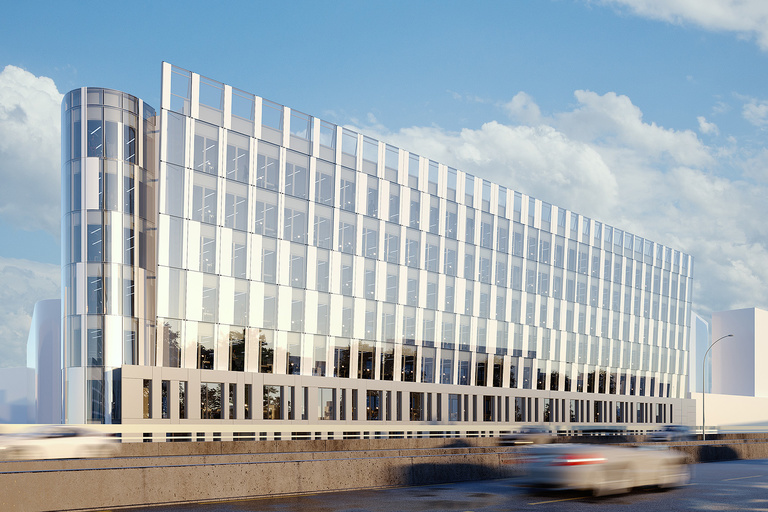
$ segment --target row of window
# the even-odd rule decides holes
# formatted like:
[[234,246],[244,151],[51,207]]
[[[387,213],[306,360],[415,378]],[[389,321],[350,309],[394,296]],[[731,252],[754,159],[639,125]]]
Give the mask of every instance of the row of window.
[[[241,387],[234,383],[200,382],[200,420],[228,419],[261,420],[347,421],[392,421],[509,422],[666,423],[674,421],[673,404],[657,403],[635,403],[618,401],[458,394],[447,394],[445,415],[442,393],[392,391],[301,387],[290,386],[262,385],[261,413],[256,409],[253,385],[245,384]],[[160,418],[171,419],[171,400],[178,400],[178,419],[192,419],[188,401],[189,386],[187,381],[161,380]],[[152,380],[146,378],[143,382],[142,405],[143,419],[153,419]],[[310,392],[316,392],[314,413],[310,408]],[[238,407],[241,403],[243,411],[238,416]],[[244,396],[237,396],[239,388]],[[173,389],[178,384],[178,394]]]
[[[67,162],[85,157],[93,157],[120,160],[140,165],[154,177],[156,166],[156,124],[155,111],[148,105],[142,103],[143,119],[139,119],[138,98],[119,92],[103,89],[89,88],[87,92],[87,104],[81,105],[81,92],[78,88],[64,96],[63,140],[67,142],[62,145],[62,161]],[[82,150],[83,140],[83,128],[85,132],[85,154]]]
[[[531,296],[523,303],[518,293],[499,290],[495,305],[496,317],[489,317],[491,296],[490,290],[480,289],[477,305],[471,302],[461,315],[450,310],[435,311],[433,302],[437,296],[436,286],[427,288],[425,308],[417,309],[417,303],[397,304],[266,284],[221,278],[205,274],[188,273],[160,267],[161,287],[167,278],[169,291],[161,290],[159,308],[160,316],[217,323],[229,323],[290,331],[363,338],[370,340],[419,339],[433,342],[462,343],[473,334],[479,345],[485,345],[494,330],[497,344],[506,347],[508,338],[520,335],[524,325],[574,333],[608,337],[618,340],[685,349],[685,327],[666,322],[666,308],[662,322],[646,318],[562,302],[558,300],[537,302],[535,296]],[[88,311],[102,313],[100,292],[105,281],[93,280],[94,294],[87,297],[96,301],[97,307]],[[444,280],[442,296],[453,300],[453,283]],[[419,288],[415,286],[408,291],[414,298],[419,294]],[[331,311],[338,311],[337,322],[331,323]],[[480,316],[471,316],[474,307]],[[259,302],[253,302],[252,297],[259,297]],[[465,300],[473,301],[471,295]]]
[[[514,387],[572,391],[605,392],[645,396],[646,392],[646,379],[640,372],[652,371],[667,375],[684,373],[685,352],[661,347],[650,347],[595,338],[568,336],[563,340],[557,332],[552,340],[548,331],[543,332],[537,346],[535,329],[532,350],[513,349],[508,352],[506,348],[490,354],[483,348],[442,343],[439,350],[432,346],[354,340],[287,333],[278,343],[275,331],[261,330],[256,332],[240,327],[217,327],[211,324],[199,323],[184,330],[182,321],[167,319],[161,321],[158,337],[159,363],[164,366],[301,375],[355,377],[362,379],[397,380],[401,381],[503,387]],[[655,377],[648,377],[648,394],[669,395],[671,382],[667,376],[661,379],[657,390]]]
[[[613,255],[617,262],[627,259],[630,268],[637,259],[631,249],[624,258],[621,251],[613,252],[610,243],[601,251],[599,246],[593,246],[541,229],[487,213],[476,214],[476,210],[426,195],[427,203],[423,208],[419,191],[404,189],[411,196],[402,213],[408,213],[409,220],[401,216],[400,190],[395,186],[389,189],[389,215],[379,215],[378,185],[369,186],[363,209],[356,208],[355,183],[344,179],[340,181],[341,208],[334,210],[332,190],[328,206],[306,202],[306,195],[286,194],[253,188],[243,184],[193,172],[185,179],[185,172],[179,167],[168,165],[165,174],[165,199],[163,212],[197,221],[265,235],[326,248],[333,248],[334,232],[339,231],[335,239],[341,252],[355,252],[356,225],[361,223],[363,243],[371,243],[360,253],[367,257],[392,259],[393,254],[385,247],[382,255],[378,252],[379,231],[400,235],[403,227],[411,239],[441,234],[447,240],[459,240],[504,254],[508,254],[595,276],[602,274],[608,279],[620,280],[623,273],[612,264]],[[681,270],[679,252],[675,252],[674,265],[662,258],[659,249],[656,260],[646,257],[646,263],[678,274]],[[191,182],[191,201],[185,201],[185,180]],[[688,268],[686,255],[682,267],[683,275],[687,275]],[[249,212],[253,209],[253,221],[248,223]],[[365,215],[358,220],[354,213]],[[318,180],[316,189],[323,189]],[[326,182],[332,184],[331,177]],[[249,206],[249,196],[253,198]]]
[[[324,249],[334,249],[341,252],[452,275],[463,273],[464,277],[489,282],[493,279],[503,285],[510,275],[522,281],[520,273],[515,274],[514,269],[521,269],[523,261],[540,263],[543,268],[561,269],[613,282],[650,288],[652,278],[655,291],[677,296],[677,280],[684,282],[685,277],[662,267],[639,263],[628,257],[624,257],[513,222],[511,237],[509,223],[498,227],[496,248],[481,241],[480,247],[449,237],[444,237],[397,224],[338,211],[274,193],[259,194],[254,201],[255,210],[253,227],[249,229],[247,195],[244,188],[242,197],[230,191],[225,195],[226,202],[224,227]],[[206,224],[216,224],[216,184],[212,182],[211,187],[194,184],[188,219]],[[179,206],[168,209],[172,202],[166,202],[166,209],[181,217],[183,202],[179,193],[182,188],[172,188],[179,198],[173,202]],[[507,259],[518,262],[509,273]],[[481,222],[481,231],[491,232],[493,227],[484,228]],[[642,268],[647,268],[644,284],[642,278]],[[463,261],[459,261],[458,254],[464,254]]]
[[82,187],[84,182],[83,161],[77,160],[64,164],[64,174],[62,182],[64,203],[62,207],[63,213],[76,212],[87,209],[122,213],[155,223],[157,215],[155,192],[155,182],[145,169],[129,163],[114,160],[98,159],[97,181],[85,179],[86,187],[94,186],[95,190],[88,189],[83,196]]
[[[660,271],[654,267],[646,268],[645,280],[635,282],[636,288],[611,282],[512,258],[497,256],[495,281],[490,280],[492,263],[482,253],[476,265],[473,255],[465,255],[465,264],[479,269],[480,283],[454,279],[454,271],[439,274],[394,264],[382,265],[378,262],[343,254],[338,258],[332,258],[333,252],[324,250],[311,251],[314,265],[310,268],[310,255],[305,245],[285,244],[269,238],[249,238],[244,232],[219,233],[213,228],[205,226],[188,226],[186,246],[182,232],[183,222],[175,218],[169,218],[170,230],[167,249],[168,258],[163,257],[161,264],[170,264],[173,273],[191,270],[243,279],[249,276],[257,281],[368,299],[468,314],[508,320],[507,303],[513,304],[511,321],[519,321],[521,291],[592,306],[683,325],[687,322],[687,307],[688,279]],[[446,248],[445,260],[456,258],[456,250]],[[662,282],[667,297],[651,291],[659,289]],[[527,322],[535,311],[526,311]],[[638,268],[638,280],[643,277],[642,268]],[[641,291],[643,281],[647,285],[646,292]],[[457,296],[456,288],[461,290],[461,298]],[[510,279],[505,278],[508,271],[512,274]],[[547,315],[539,315],[543,322]]]
[[[339,162],[352,169],[341,169],[339,179],[340,208],[355,211],[354,188],[357,181],[368,187],[363,202],[366,215],[378,217],[378,191],[377,168],[383,168],[389,184],[390,222],[399,223],[400,188],[396,182],[400,161],[400,150],[386,144],[379,163],[379,141],[362,136],[362,158],[364,174],[355,173],[359,134],[343,128],[341,154],[354,157]],[[566,210],[540,201],[538,208],[535,198],[528,198],[527,218],[529,226],[534,226],[537,209],[542,229],[564,235],[568,227],[570,238],[588,242],[591,236],[593,245],[652,263],[655,243],[596,222],[592,230],[590,218],[580,218],[578,214],[570,213],[570,224],[566,225]],[[475,206],[475,177],[449,167],[442,170],[436,162],[426,161],[427,186],[423,191],[455,203],[459,192],[464,192],[464,203],[470,207]],[[248,183],[251,166],[249,137],[227,131],[226,177],[238,175],[241,182]],[[259,142],[255,184],[275,191],[279,190],[280,156],[276,147]],[[286,194],[306,198],[309,190],[308,159],[288,150],[284,176]],[[203,168],[206,161],[218,161],[218,128],[196,122],[194,168]],[[322,124],[320,145],[336,149],[336,127],[306,115],[292,111],[291,123],[296,122],[299,128],[290,130],[292,137],[311,141],[312,121]],[[334,206],[335,166],[315,155],[315,201]],[[507,190],[481,179],[479,205],[482,212],[496,212],[502,218],[507,216]],[[183,154],[186,127],[183,118],[169,112],[169,128],[168,153],[167,161],[184,166]],[[254,120],[255,96],[234,89],[231,105],[233,118]],[[420,156],[409,153],[406,164],[408,181],[401,184],[410,188],[411,203],[419,202],[419,180],[422,170]],[[179,68],[171,67],[171,89],[183,91],[176,97],[184,99],[181,105],[189,106],[193,74]],[[208,102],[199,96],[200,106],[224,113],[224,84],[200,78],[199,89],[216,91]],[[678,273],[681,263],[687,274],[688,256],[656,244],[656,265],[660,267],[664,264]],[[281,131],[283,127],[283,106],[262,100],[262,124],[269,129]],[[522,194],[515,191],[511,219],[522,223],[524,202]],[[250,108],[235,107],[235,99],[249,98]],[[495,187],[496,191],[495,209],[491,209],[492,191]],[[203,149],[217,154],[216,158],[202,154]],[[420,222],[421,216],[411,216],[411,224]],[[436,225],[430,211],[430,229],[435,229]],[[189,107],[182,112],[190,116]],[[453,231],[448,227],[446,237]],[[206,83],[217,83],[215,87]]]

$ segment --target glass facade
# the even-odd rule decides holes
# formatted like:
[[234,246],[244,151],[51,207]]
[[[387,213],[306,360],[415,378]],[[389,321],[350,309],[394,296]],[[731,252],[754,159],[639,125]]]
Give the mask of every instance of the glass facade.
[[[62,309],[65,376],[68,381],[65,414],[68,422],[119,423],[121,414],[119,369],[124,365],[155,365],[157,203],[156,199],[157,165],[156,140],[158,131],[156,111],[135,97],[110,89],[82,88],[66,93],[62,105]],[[148,396],[143,399],[143,410],[152,402]]]
[[[251,415],[252,390],[263,391],[264,412],[256,421],[301,419],[314,409],[322,420],[348,420],[346,411],[366,410],[359,420],[390,421],[567,421],[625,422],[634,402],[685,397],[693,263],[688,255],[425,158],[164,63],[159,173],[131,161],[148,163],[144,141],[132,147],[126,142],[133,118],[123,109],[112,126],[104,95],[93,111],[80,105],[80,97],[98,89],[72,91],[64,102],[67,187],[63,228],[67,245],[66,284],[80,278],[82,284],[63,291],[85,310],[67,313],[69,360],[93,368],[128,365],[195,371],[206,397],[229,390],[230,407],[210,408],[211,398],[201,401],[201,418],[243,419]],[[120,359],[110,359],[114,341],[103,324],[114,314],[121,317]],[[148,116],[134,113],[140,141],[149,136]],[[207,373],[227,376],[224,383],[213,385]],[[352,405],[346,389],[364,389]],[[322,377],[326,385],[309,384],[304,377]],[[248,392],[237,383],[237,374],[245,375]],[[297,407],[296,396],[306,396],[304,409]],[[138,301],[127,291],[141,288]]]

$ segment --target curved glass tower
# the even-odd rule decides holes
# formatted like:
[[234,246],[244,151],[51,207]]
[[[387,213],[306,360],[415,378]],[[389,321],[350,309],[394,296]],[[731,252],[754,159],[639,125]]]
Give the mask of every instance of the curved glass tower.
[[155,110],[140,99],[118,91],[98,88],[79,88],[66,94],[62,103],[62,357],[64,373],[64,420],[69,423],[119,423],[121,419],[121,365],[154,365],[156,237],[156,179],[157,157],[155,142],[157,131]]

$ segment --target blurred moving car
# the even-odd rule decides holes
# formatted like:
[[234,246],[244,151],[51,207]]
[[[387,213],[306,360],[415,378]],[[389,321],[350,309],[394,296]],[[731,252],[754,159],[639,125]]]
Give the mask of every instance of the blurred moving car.
[[0,436],[0,459],[44,459],[67,458],[102,457],[111,456],[116,450],[119,439],[97,431],[77,426],[63,425],[56,425],[42,427],[19,433]]
[[685,457],[683,453],[658,446],[633,447],[610,445],[582,444],[568,444],[564,443],[528,447],[525,462],[527,478],[531,485],[567,489],[591,491],[595,496],[627,492],[636,487],[657,486],[664,488],[679,486],[687,483],[689,479],[689,471],[685,463]]
[[666,425],[660,430],[652,432],[647,436],[650,441],[670,442],[679,441],[690,441],[695,439],[695,435],[690,427],[683,425]]
[[517,445],[540,444],[546,444],[554,442],[556,433],[551,427],[540,425],[523,426],[517,433],[503,434],[500,438],[500,443],[502,446]]

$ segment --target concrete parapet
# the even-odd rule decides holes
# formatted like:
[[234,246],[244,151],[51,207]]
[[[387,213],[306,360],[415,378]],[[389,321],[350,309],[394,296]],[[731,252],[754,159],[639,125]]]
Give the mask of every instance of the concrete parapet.
[[[505,477],[514,475],[519,468],[517,454],[522,448],[497,447],[495,439],[476,438],[472,439],[430,439],[231,442],[139,443],[122,445],[119,457],[98,459],[42,461],[10,461],[0,463],[0,511],[70,510],[113,508],[215,500],[226,500],[295,494],[420,485]],[[768,439],[763,438],[674,443],[673,447],[686,453],[690,462],[733,459],[768,458]]]

